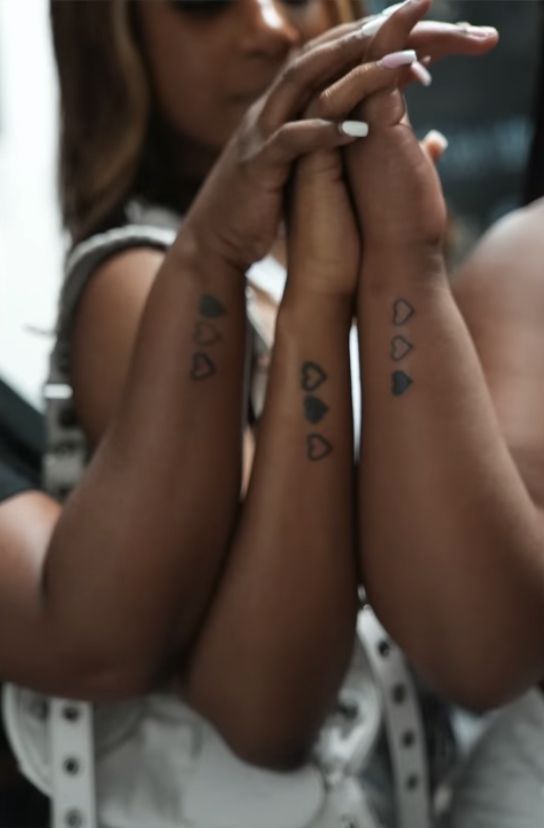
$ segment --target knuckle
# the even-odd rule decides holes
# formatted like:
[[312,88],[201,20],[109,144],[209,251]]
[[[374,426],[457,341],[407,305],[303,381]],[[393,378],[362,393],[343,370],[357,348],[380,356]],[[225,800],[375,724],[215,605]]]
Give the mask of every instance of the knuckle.
[[281,152],[287,150],[291,146],[292,140],[292,131],[289,127],[289,125],[285,125],[277,131],[273,137],[273,143],[276,149]]
[[283,84],[291,86],[293,85],[298,86],[300,83],[300,79],[301,67],[305,64],[300,56],[298,56],[287,64],[282,71],[281,78]]
[[331,111],[334,100],[334,93],[331,88],[327,88],[317,95],[311,106],[311,116],[317,118],[327,118]]

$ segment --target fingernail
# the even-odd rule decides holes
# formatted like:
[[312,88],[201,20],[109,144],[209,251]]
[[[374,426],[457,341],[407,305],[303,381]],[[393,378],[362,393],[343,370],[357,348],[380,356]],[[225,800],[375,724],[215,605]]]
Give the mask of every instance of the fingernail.
[[378,65],[387,69],[395,69],[412,64],[417,60],[417,53],[413,50],[405,50],[388,54],[378,61]]
[[412,0],[404,0],[404,2],[400,2],[387,7],[380,13],[384,16],[389,17],[393,14],[399,9],[403,6],[408,4],[412,2]]
[[372,36],[377,33],[387,20],[397,11],[404,6],[419,2],[419,0],[404,0],[404,2],[397,3],[386,8],[379,14],[363,25],[357,32],[358,36]]
[[419,80],[421,84],[427,87],[432,84],[432,76],[430,72],[419,61],[415,61],[415,62],[411,64],[411,70],[415,77]]
[[398,3],[388,7],[374,17],[360,28],[358,35],[371,36],[376,34],[390,16],[403,6],[412,1],[413,0],[405,0],[405,2]]
[[493,37],[498,35],[498,31],[495,27],[487,26],[469,26],[464,29],[465,33],[470,36],[484,39],[485,38]]
[[386,21],[386,17],[382,15],[379,15],[364,24],[361,27],[356,34],[358,36],[370,37],[377,33]]
[[348,136],[360,138],[365,137],[369,134],[369,126],[366,122],[349,120],[341,123],[339,126],[341,132]]
[[487,26],[476,26],[464,21],[456,24],[457,28],[465,34],[474,37],[486,38],[498,35],[498,31],[495,27]]
[[437,130],[433,129],[428,132],[426,136],[426,140],[431,140],[437,142],[440,146],[443,152],[448,148],[449,144],[448,140],[444,134]]

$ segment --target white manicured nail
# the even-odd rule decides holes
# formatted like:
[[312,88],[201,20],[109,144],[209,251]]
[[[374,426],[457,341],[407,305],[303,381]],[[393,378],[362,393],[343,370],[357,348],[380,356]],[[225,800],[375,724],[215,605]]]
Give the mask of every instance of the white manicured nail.
[[380,28],[384,25],[388,18],[398,10],[405,5],[412,2],[412,0],[404,0],[404,2],[397,3],[386,8],[382,12],[366,23],[361,27],[357,34],[360,36],[372,36],[378,32]]
[[419,61],[415,61],[415,62],[411,64],[411,70],[414,75],[423,85],[427,87],[432,84],[432,76],[430,72]]
[[405,50],[388,54],[378,61],[378,66],[389,69],[395,69],[412,64],[418,59],[415,50]]
[[385,8],[381,14],[386,17],[390,17],[394,13],[403,6],[412,1],[410,0],[404,0],[404,2],[397,3],[392,5]]
[[369,126],[366,122],[350,120],[348,120],[341,123],[339,126],[341,132],[348,136],[360,138],[365,137],[369,134]]
[[371,36],[377,33],[387,20],[390,17],[397,11],[404,6],[414,2],[414,0],[405,0],[387,7],[380,13],[361,27],[357,34],[360,36]]
[[377,33],[384,24],[387,18],[383,15],[379,15],[367,22],[356,32],[356,35],[360,37],[370,37]]
[[436,143],[440,146],[442,152],[446,151],[449,145],[449,141],[444,134],[437,130],[434,129],[429,131],[425,137],[425,141],[432,141]]

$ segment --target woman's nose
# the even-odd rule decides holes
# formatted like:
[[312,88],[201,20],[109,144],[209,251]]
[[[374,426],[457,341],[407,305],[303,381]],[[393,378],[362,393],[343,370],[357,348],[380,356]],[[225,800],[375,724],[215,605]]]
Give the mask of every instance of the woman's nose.
[[300,33],[297,29],[282,11],[281,4],[278,0],[236,0],[239,4],[240,20],[239,40],[245,53],[262,54],[272,57],[283,57],[294,47],[300,43]]

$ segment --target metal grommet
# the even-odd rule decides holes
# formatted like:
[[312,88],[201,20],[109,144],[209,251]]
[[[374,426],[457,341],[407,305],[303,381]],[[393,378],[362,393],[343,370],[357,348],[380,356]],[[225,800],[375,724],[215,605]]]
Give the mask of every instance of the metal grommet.
[[410,790],[415,790],[419,785],[419,778],[416,774],[412,774],[407,778],[406,783],[406,787]]
[[65,823],[68,828],[83,828],[85,821],[82,813],[77,809],[71,809],[66,812],[65,819]]
[[67,757],[63,762],[63,770],[68,774],[73,776],[78,773],[81,767],[80,761],[75,757]]
[[392,698],[395,704],[402,704],[406,699],[407,692],[404,684],[399,683],[393,686],[392,693]]
[[386,639],[382,639],[378,644],[378,651],[380,655],[384,658],[388,657],[391,651],[391,646],[390,642]]
[[359,707],[356,701],[349,699],[340,697],[337,702],[337,710],[347,721],[354,721],[359,716]]
[[413,731],[406,731],[402,736],[402,745],[407,748],[412,747],[415,743],[415,735]]
[[62,710],[62,715],[64,719],[70,722],[76,722],[80,717],[80,712],[79,708],[75,705],[66,705]]

